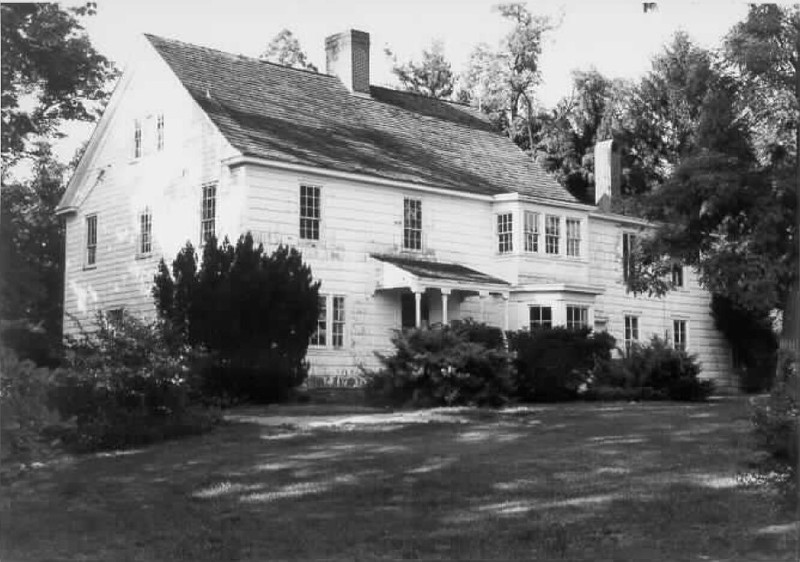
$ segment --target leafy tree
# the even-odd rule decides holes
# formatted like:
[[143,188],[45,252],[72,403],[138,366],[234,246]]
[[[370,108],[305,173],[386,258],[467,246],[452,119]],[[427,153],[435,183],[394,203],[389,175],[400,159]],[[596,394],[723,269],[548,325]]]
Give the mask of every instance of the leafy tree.
[[291,31],[287,29],[283,29],[272,39],[260,57],[263,60],[290,67],[318,72],[317,67],[312,63],[308,59],[298,40]]
[[162,259],[154,280],[153,295],[159,316],[174,326],[190,345],[204,347],[214,354],[216,366],[208,373],[206,390],[213,393],[226,392],[246,395],[251,398],[269,401],[283,397],[288,389],[302,383],[306,374],[304,360],[309,340],[317,325],[319,286],[298,251],[281,245],[269,256],[260,244],[255,246],[251,233],[241,236],[234,247],[225,239],[220,245],[213,237],[204,245],[202,261],[198,267],[194,248],[188,243],[177,256],[170,270]]
[[59,137],[58,126],[65,120],[94,121],[108,96],[105,85],[116,74],[110,61],[95,50],[79,22],[80,17],[95,14],[95,3],[89,3],[82,7],[64,9],[56,3],[32,3],[14,4],[4,3],[1,8],[2,12],[0,41],[2,46],[2,154],[4,173],[20,158],[30,154],[32,139]]
[[62,311],[62,286],[63,228],[54,210],[63,193],[67,167],[55,160],[48,144],[40,142],[30,154],[33,159],[32,177],[29,181],[4,183],[0,195],[0,316],[4,323],[4,338],[22,357],[32,359],[39,363],[51,363],[61,333]]
[[443,46],[440,41],[434,41],[429,48],[423,49],[422,54],[422,60],[418,62],[413,61],[399,62],[396,56],[389,48],[385,49],[385,54],[392,59],[392,71],[400,82],[403,88],[409,91],[436,98],[449,98],[453,94],[454,84],[454,75],[449,61],[445,58]]
[[554,26],[548,17],[532,15],[523,3],[498,4],[495,8],[503,18],[510,21],[514,26],[501,43],[498,49],[493,50],[483,43],[472,52],[464,80],[470,99],[494,118],[521,147],[531,149],[533,145],[533,132],[532,123],[534,104],[534,91],[541,79],[539,65],[543,38]]

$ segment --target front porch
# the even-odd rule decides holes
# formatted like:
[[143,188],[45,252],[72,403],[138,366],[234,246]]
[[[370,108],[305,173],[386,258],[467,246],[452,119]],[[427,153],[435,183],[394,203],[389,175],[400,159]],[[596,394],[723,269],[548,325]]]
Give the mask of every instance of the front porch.
[[509,326],[509,306],[510,284],[503,280],[459,264],[428,261],[401,256],[371,255],[381,266],[375,293],[397,294],[400,302],[400,327],[419,327],[436,323],[446,324],[451,320],[466,317],[462,305],[469,297],[478,297],[478,313],[474,319],[485,322],[489,320],[487,308],[493,297],[500,297],[503,301],[503,329],[507,330]]

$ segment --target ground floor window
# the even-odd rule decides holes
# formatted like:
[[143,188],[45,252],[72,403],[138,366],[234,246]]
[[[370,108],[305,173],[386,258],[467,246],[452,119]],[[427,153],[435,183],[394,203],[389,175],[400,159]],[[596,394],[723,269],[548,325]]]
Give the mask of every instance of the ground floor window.
[[626,315],[625,318],[624,345],[626,354],[630,352],[632,345],[639,340],[639,333],[638,316]]
[[567,308],[567,322],[566,324],[568,329],[579,329],[588,327],[588,307],[583,306],[569,305]]
[[552,328],[552,308],[548,306],[532,305],[529,309],[529,327],[531,331],[538,328]]
[[345,343],[346,314],[345,303],[345,297],[341,295],[319,295],[319,310],[316,331],[312,334],[310,344],[316,347],[330,347],[336,349],[344,347]]

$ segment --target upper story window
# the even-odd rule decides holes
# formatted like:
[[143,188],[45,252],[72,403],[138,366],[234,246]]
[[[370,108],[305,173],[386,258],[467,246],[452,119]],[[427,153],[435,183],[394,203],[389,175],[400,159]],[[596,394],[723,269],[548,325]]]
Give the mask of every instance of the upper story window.
[[308,240],[319,240],[320,236],[320,219],[321,215],[320,202],[320,187],[316,186],[300,185],[300,238]]
[[548,215],[546,218],[545,243],[545,250],[547,254],[559,254],[560,234],[560,217]]
[[629,353],[633,344],[639,340],[639,331],[638,316],[627,315],[625,316],[624,339],[624,345],[626,353]]
[[140,158],[142,155],[142,125],[140,119],[134,119],[134,151],[133,158]]
[[498,253],[509,253],[513,251],[513,217],[512,213],[497,214]]
[[91,215],[86,217],[86,255],[85,262],[87,266],[93,266],[96,264],[97,252],[97,215]]
[[152,213],[149,208],[145,208],[139,215],[139,229],[138,252],[141,255],[149,255],[152,251]]
[[588,328],[588,307],[571,305],[566,307],[567,317],[567,322],[566,324],[568,329],[573,329]]
[[524,216],[524,248],[526,252],[539,252],[539,225],[540,217],[539,213],[529,211],[525,211]]
[[687,348],[687,322],[684,320],[673,320],[673,345],[675,349],[685,351]]
[[200,240],[202,246],[211,237],[216,235],[216,190],[217,186],[216,182],[211,182],[203,185],[202,190],[201,219],[201,233]]
[[404,203],[403,249],[411,250],[421,250],[422,230],[422,201],[417,199],[405,198]]
[[672,285],[677,288],[684,288],[684,277],[683,266],[679,264],[673,264],[671,271],[671,277]]
[[160,114],[157,116],[156,131],[156,147],[157,151],[162,151],[164,147],[165,135],[165,125],[164,114]]
[[626,282],[633,277],[634,273],[635,255],[635,251],[637,243],[637,237],[634,233],[623,232],[623,278]]
[[546,306],[532,305],[529,309],[529,326],[531,331],[537,328],[552,328],[552,307]]
[[566,219],[566,241],[567,245],[566,250],[568,256],[581,256],[581,222],[577,219]]

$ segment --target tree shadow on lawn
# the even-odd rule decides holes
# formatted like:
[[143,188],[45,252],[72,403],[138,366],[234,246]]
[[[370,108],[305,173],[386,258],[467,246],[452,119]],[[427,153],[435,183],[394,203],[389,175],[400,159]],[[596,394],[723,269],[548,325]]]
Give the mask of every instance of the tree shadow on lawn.
[[[466,423],[356,424],[308,430],[243,424],[227,425],[212,434],[158,445],[133,455],[84,459],[49,474],[43,472],[3,501],[3,553],[16,560],[27,552],[33,560],[58,556],[131,559],[258,560],[267,558],[376,557],[401,558],[555,558],[676,559],[701,554],[720,557],[767,552],[776,559],[791,551],[791,543],[756,536],[757,530],[783,522],[761,497],[735,486],[736,459],[742,452],[734,437],[741,429],[734,423],[724,429],[725,412],[695,408],[673,411],[662,405],[630,412],[606,409],[537,408],[525,414],[479,413]],[[711,417],[690,418],[696,413],[713,413]]]

